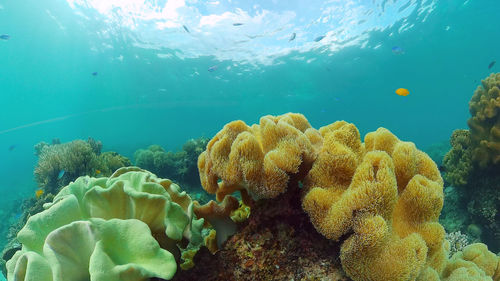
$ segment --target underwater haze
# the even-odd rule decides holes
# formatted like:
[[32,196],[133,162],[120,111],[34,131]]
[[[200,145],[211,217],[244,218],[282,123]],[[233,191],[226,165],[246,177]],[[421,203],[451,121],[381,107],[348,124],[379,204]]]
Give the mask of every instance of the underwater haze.
[[[113,150],[132,159],[135,150],[157,143],[169,150],[178,150],[187,139],[202,137],[212,138],[227,122],[240,119],[249,124],[258,123],[260,116],[296,112],[304,114],[315,129],[341,119],[356,124],[362,135],[381,127],[387,128],[401,139],[415,142],[420,150],[432,144],[448,140],[453,130],[467,127],[468,103],[476,87],[492,72],[499,72],[500,53],[499,0],[374,0],[327,1],[271,0],[248,1],[228,0],[23,0],[0,0],[0,34],[5,35],[0,40],[0,179],[0,204],[9,208],[35,193],[37,186],[33,178],[33,170],[37,160],[33,150],[36,143],[57,138],[64,142],[91,137],[104,143],[103,150]],[[406,97],[394,93],[399,88],[409,89]]]

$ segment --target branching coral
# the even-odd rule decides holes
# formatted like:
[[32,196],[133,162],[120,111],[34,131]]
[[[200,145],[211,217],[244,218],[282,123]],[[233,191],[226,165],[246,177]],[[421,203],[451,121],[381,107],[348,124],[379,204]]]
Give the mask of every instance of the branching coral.
[[[198,166],[202,185],[207,192],[217,194],[218,200],[223,200],[224,196],[238,190],[249,193],[256,198],[272,198],[284,192],[291,179],[297,181],[305,176],[316,157],[315,145],[320,138],[318,132],[311,127],[304,115],[291,113],[275,117],[271,116],[265,116],[260,119],[260,124],[249,127],[242,121],[235,121],[228,124],[208,143],[206,151],[201,154],[198,160]],[[248,203],[248,197],[242,195],[244,200]]]
[[122,276],[127,275],[127,280],[143,280],[154,277],[170,279],[176,271],[176,258],[185,258],[181,267],[191,265],[194,254],[203,244],[203,219],[197,219],[193,212],[193,202],[189,196],[169,180],[163,180],[146,171],[133,167],[119,169],[109,178],[99,178],[81,177],[61,190],[52,203],[46,205],[46,210],[31,217],[24,228],[19,232],[18,237],[23,246],[7,264],[8,280],[104,280],[124,280]]
[[89,138],[87,142],[81,140],[77,140],[67,143],[60,144],[56,143],[49,145],[43,142],[36,145],[35,149],[39,159],[34,173],[37,184],[44,189],[45,193],[57,193],[60,188],[80,176],[89,175],[96,175],[98,170],[102,175],[109,176],[118,168],[130,165],[130,161],[126,158],[115,153],[109,152],[101,154],[100,150],[102,146],[101,142]]
[[477,88],[469,104],[471,116],[468,122],[471,132],[471,137],[474,148],[473,153],[473,158],[474,162],[478,163],[480,167],[485,167],[489,164],[500,164],[500,73],[491,74],[491,75],[482,81],[482,85]]
[[87,142],[80,140],[76,140],[68,143],[49,145],[43,147],[39,155],[39,159],[34,173],[36,181],[40,187],[44,188],[46,193],[57,193],[58,188],[65,185],[80,176],[94,173],[93,168],[98,166],[97,156],[92,148]]

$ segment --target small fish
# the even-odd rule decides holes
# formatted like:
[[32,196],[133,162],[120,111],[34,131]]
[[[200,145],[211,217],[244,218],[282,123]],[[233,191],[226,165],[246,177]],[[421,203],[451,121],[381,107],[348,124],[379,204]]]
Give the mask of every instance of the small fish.
[[184,25],[183,26],[184,30],[188,33],[190,33],[189,29]]
[[38,199],[43,195],[44,191],[43,189],[40,189],[36,191],[35,194],[37,199]]
[[16,145],[12,145],[10,146],[9,146],[8,150],[11,151],[13,151],[16,147]]
[[294,33],[296,32],[292,33],[288,41],[289,42],[293,41],[296,37],[296,33]]
[[441,165],[439,167],[439,171],[442,172],[446,172],[446,170],[445,166]]
[[241,26],[244,24],[242,23],[233,23],[233,26]]
[[326,36],[322,35],[317,37],[313,40],[316,42],[318,42],[325,38],[325,37]]
[[101,174],[101,171],[98,169],[97,168],[95,172],[97,175]]
[[391,47],[393,48],[391,49],[393,53],[397,55],[402,54],[404,54],[404,50],[401,47],[397,46],[393,46],[395,47]]
[[0,34],[0,39],[3,40],[9,40],[10,39],[10,35],[6,34],[2,34],[1,36]]
[[394,92],[398,95],[403,96],[407,96],[409,94],[409,90],[408,90],[404,88],[399,88]]
[[56,178],[60,179],[64,176],[65,172],[64,168],[63,170],[62,168],[58,174],[58,177]]
[[97,76],[98,74],[98,72],[93,72],[92,74],[93,76]]
[[490,69],[495,65],[496,61],[494,60],[491,62],[490,63],[488,66],[488,69]]
[[217,70],[218,69],[218,65],[213,65],[215,66],[210,66],[208,69],[209,72],[213,72]]

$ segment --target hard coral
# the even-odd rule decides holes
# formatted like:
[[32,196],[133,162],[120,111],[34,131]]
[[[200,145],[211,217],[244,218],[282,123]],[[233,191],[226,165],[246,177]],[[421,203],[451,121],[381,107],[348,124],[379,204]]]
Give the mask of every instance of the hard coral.
[[98,157],[99,167],[98,174],[96,169],[94,172],[95,175],[109,176],[117,170],[122,167],[132,166],[129,159],[115,152],[102,152]]
[[291,113],[279,116],[265,116],[260,119],[259,125],[248,126],[242,121],[235,121],[228,124],[208,143],[206,151],[199,156],[198,165],[202,185],[207,192],[216,194],[220,201],[226,195],[238,190],[248,191],[251,195],[257,198],[273,198],[284,192],[292,177],[296,181],[301,179],[309,169],[316,157],[316,150],[314,146],[318,133],[310,125],[303,115]]
[[[93,174],[93,168],[98,166],[97,156],[89,143],[82,140],[76,140],[68,143],[49,145],[43,147],[39,155],[39,159],[34,173],[36,181],[40,187],[44,189],[46,193],[57,193],[58,189],[80,176],[89,174]],[[63,174],[59,175],[62,170]]]
[[39,159],[34,173],[38,186],[44,189],[45,193],[51,193],[56,194],[60,188],[66,185],[80,176],[88,175],[95,176],[98,169],[105,176],[109,176],[118,168],[130,165],[130,161],[126,158],[114,152],[106,152],[101,154],[102,143],[90,138],[87,141],[79,140],[61,144],[54,141],[52,145],[42,142],[34,146]]
[[194,189],[200,186],[197,165],[197,160],[200,153],[205,149],[208,139],[204,138],[188,140],[183,146],[183,150],[175,152],[167,151],[158,145],[152,145],[145,149],[139,149],[134,153],[135,165],[152,172],[161,177],[168,178],[176,182],[189,189]]
[[467,122],[471,130],[456,130],[451,137],[452,148],[444,158],[445,178],[448,183],[462,188],[456,189],[460,199],[457,205],[462,212],[470,216],[461,216],[461,219],[471,217],[468,223],[481,224],[487,230],[482,233],[481,238],[495,251],[500,250],[500,212],[498,208],[500,204],[500,101],[500,72],[491,75],[482,81],[482,85],[477,88],[469,104],[471,117]]
[[471,131],[471,138],[474,146],[473,155],[473,159],[481,167],[485,167],[489,164],[500,164],[500,73],[492,74],[482,81],[482,85],[477,88],[469,104],[470,113],[472,117],[467,121]]
[[46,210],[30,217],[25,227],[19,232],[18,237],[23,246],[7,263],[8,280],[53,280],[51,276],[61,276],[61,280],[121,280],[125,274],[128,280],[143,280],[154,277],[169,279],[174,275],[177,267],[175,259],[184,258],[181,268],[191,267],[194,254],[204,243],[203,234],[203,219],[197,219],[193,212],[193,202],[189,196],[169,180],[160,179],[148,172],[135,167],[118,169],[110,178],[99,178],[81,177],[61,190],[51,203],[45,205]]

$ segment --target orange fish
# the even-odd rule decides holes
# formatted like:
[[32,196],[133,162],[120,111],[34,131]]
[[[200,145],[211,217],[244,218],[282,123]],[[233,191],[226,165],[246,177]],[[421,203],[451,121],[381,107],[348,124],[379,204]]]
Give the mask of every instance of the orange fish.
[[101,171],[97,169],[96,171],[95,171],[98,176],[101,172]]
[[394,92],[398,95],[403,96],[407,96],[409,94],[409,90],[408,90],[404,88],[399,88]]
[[36,191],[35,194],[37,199],[39,199],[43,194],[45,192],[41,189],[40,189]]

